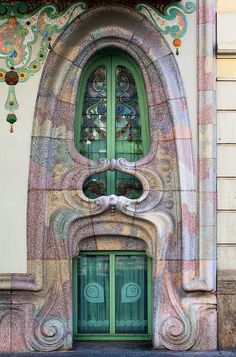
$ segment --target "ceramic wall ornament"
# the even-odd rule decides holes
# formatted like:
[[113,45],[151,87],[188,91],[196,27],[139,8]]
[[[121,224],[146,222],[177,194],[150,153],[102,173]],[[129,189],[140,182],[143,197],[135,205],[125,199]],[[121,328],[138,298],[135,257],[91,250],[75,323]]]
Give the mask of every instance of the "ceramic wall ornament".
[[16,2],[13,6],[5,2],[0,5],[0,12],[1,16],[0,23],[0,57],[3,63],[0,68],[0,82],[4,82],[9,86],[8,97],[5,104],[5,108],[9,113],[6,120],[11,124],[10,132],[13,132],[13,123],[17,120],[15,112],[18,108],[18,105],[15,93],[15,86],[19,83],[25,82],[32,76],[39,71],[44,63],[47,53],[51,48],[51,43],[56,37],[72,20],[86,9],[86,4],[82,2],[77,2],[72,4],[64,11],[60,12],[56,4],[46,4],[34,8],[32,4],[21,2]]
[[[13,125],[17,120],[15,112],[18,108],[18,105],[15,93],[15,85],[26,81],[41,69],[47,55],[47,51],[51,49],[51,43],[60,32],[77,16],[87,8],[87,4],[83,2],[65,2],[63,5],[56,1],[50,1],[46,4],[42,1],[31,2],[31,1],[13,2],[0,4],[0,58],[5,62],[3,68],[0,67],[0,82],[4,82],[9,86],[8,97],[4,107],[9,113],[6,120],[11,124],[10,132],[13,132]],[[196,7],[193,2],[187,2],[184,6],[173,0],[163,1],[154,6],[149,0],[145,3],[129,2],[126,5],[134,7],[136,4],[136,10],[144,15],[165,35],[169,35],[174,38],[173,44],[176,48],[176,54],[178,54],[181,43],[180,37],[183,37],[187,29],[187,21],[186,14],[192,13]],[[102,2],[107,6],[111,3],[107,0]],[[94,4],[90,5],[88,0],[89,7],[96,5]],[[38,47],[38,51],[33,49]]]
[[187,30],[187,19],[186,15],[193,13],[196,9],[196,5],[192,2],[188,2],[184,5],[180,4],[176,2],[177,3],[171,3],[165,7],[163,13],[159,11],[154,6],[145,4],[146,3],[141,3],[136,6],[136,10],[144,15],[160,30],[163,35],[170,35],[173,39],[173,45],[176,49],[176,55],[180,54],[179,53],[179,47],[181,46],[181,42],[180,38],[184,36]]

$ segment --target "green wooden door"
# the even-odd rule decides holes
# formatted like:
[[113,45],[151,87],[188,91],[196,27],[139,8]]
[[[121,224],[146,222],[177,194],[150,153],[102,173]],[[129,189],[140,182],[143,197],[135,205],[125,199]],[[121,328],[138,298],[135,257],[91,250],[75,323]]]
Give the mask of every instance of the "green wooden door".
[[74,259],[74,299],[73,303],[74,309],[74,338],[88,340],[96,339],[119,340],[151,340],[151,261],[144,252],[114,252],[84,252],[78,257]]
[[[135,162],[147,153],[149,144],[149,133],[147,107],[143,80],[140,71],[136,65],[131,59],[124,55],[118,55],[111,54],[96,57],[90,62],[83,72],[80,88],[78,92],[77,115],[75,135],[75,142],[80,153],[91,160],[97,160],[101,158],[115,159],[124,158],[131,162]],[[87,197],[92,198],[96,198],[102,195],[107,195],[111,194],[122,195],[131,198],[138,198],[142,192],[142,187],[140,183],[134,176],[116,171],[108,171],[104,173],[97,174],[87,180],[84,186],[84,191]]]

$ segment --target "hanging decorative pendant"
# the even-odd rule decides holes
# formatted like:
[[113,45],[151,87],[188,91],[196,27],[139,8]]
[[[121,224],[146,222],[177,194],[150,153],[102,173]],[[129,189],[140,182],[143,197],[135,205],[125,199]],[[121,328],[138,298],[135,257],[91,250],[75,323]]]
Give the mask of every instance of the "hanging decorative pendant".
[[175,38],[173,41],[173,44],[176,49],[176,55],[179,55],[179,49],[181,45],[181,40],[179,38]]
[[5,104],[5,109],[9,111],[10,112],[12,112],[18,109],[19,106],[16,98],[15,91],[15,86],[11,85],[9,85],[8,95],[7,100]]
[[9,111],[9,113],[6,120],[10,123],[11,127],[10,128],[10,133],[13,133],[13,125],[17,120],[16,116],[13,112],[18,109],[19,106],[16,98],[15,91],[15,86],[18,82],[19,81],[19,77],[18,72],[14,71],[14,67],[11,67],[11,71],[7,72],[5,76],[5,81],[6,83],[9,87],[7,100],[5,104],[5,109]]
[[17,120],[16,115],[13,113],[9,113],[7,116],[7,123],[8,121],[11,126],[10,127],[10,133],[13,133],[13,125]]

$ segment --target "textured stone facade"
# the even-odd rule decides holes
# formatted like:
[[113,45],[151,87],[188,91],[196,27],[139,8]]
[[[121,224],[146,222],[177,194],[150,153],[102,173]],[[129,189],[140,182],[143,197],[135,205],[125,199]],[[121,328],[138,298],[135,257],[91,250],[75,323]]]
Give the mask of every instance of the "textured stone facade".
[[[198,159],[196,168],[192,147],[192,137],[183,85],[175,58],[162,35],[146,18],[132,10],[122,6],[108,6],[92,9],[81,15],[63,32],[48,56],[43,73],[37,99],[33,129],[28,199],[28,224],[27,233],[28,275],[5,275],[1,281],[1,308],[0,351],[44,351],[72,349],[72,259],[79,254],[80,249],[104,250],[103,237],[107,242],[106,249],[139,250],[141,246],[153,260],[153,345],[155,349],[188,350],[212,350],[216,349],[215,246],[215,125],[213,42],[214,44],[214,1],[199,1],[198,9],[199,47],[199,127]],[[147,94],[151,139],[151,146],[147,156],[135,163],[129,163],[123,159],[115,160],[102,159],[98,162],[90,161],[80,155],[74,145],[74,123],[77,94],[81,72],[89,59],[98,51],[110,47],[123,51],[130,55],[138,64],[144,79]],[[108,170],[117,170],[137,176],[143,186],[143,194],[138,200],[132,200],[114,195],[93,200],[86,198],[82,192],[83,182],[89,175]]]

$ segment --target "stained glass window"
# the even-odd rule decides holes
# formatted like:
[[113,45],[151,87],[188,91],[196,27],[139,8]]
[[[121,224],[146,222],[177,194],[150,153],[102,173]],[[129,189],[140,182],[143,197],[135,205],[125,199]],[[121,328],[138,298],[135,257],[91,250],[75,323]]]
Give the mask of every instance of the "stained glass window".
[[[91,160],[96,160],[106,157],[110,159],[124,158],[129,161],[135,162],[147,153],[149,132],[145,91],[141,75],[136,65],[132,60],[125,56],[109,55],[96,58],[87,66],[82,77],[82,83],[78,95],[78,118],[76,124],[77,127],[75,140],[77,147],[81,154]],[[85,181],[83,190],[86,196],[90,198],[96,198],[102,195],[116,194],[125,196],[129,198],[138,198],[142,193],[142,186],[139,180],[135,176],[117,171],[107,171],[107,172],[94,175],[90,177]]]
[[98,66],[93,70],[88,79],[86,89],[84,95],[83,107],[82,112],[82,120],[80,140],[80,153],[84,156],[90,159],[94,160],[98,160],[99,158],[106,157],[107,149],[106,143],[107,131],[107,98],[106,75],[106,66]]

